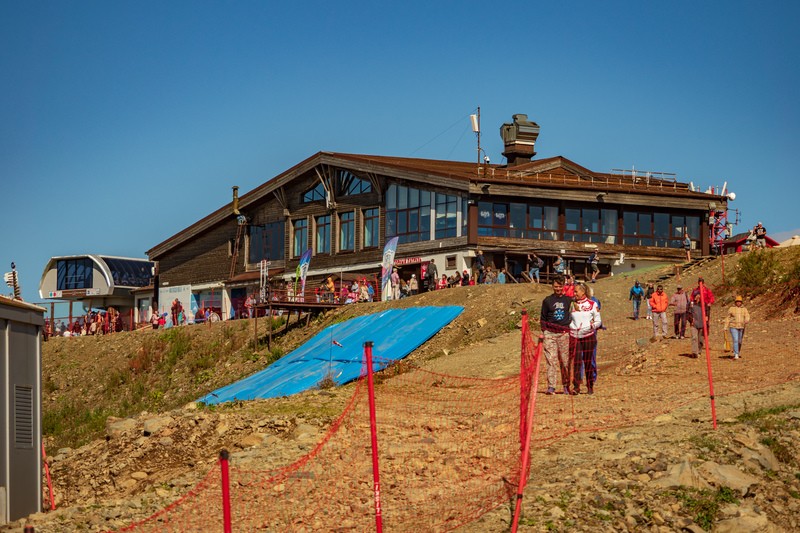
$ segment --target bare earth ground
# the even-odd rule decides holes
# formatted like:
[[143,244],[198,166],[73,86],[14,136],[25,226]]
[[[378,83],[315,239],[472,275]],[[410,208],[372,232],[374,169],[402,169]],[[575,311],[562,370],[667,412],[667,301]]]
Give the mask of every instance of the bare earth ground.
[[[530,480],[523,501],[521,530],[538,531],[700,531],[700,524],[714,523],[717,531],[791,531],[800,528],[800,352],[797,346],[800,323],[793,306],[777,308],[769,296],[748,303],[754,322],[748,327],[741,361],[733,361],[722,349],[721,320],[734,295],[720,294],[712,312],[711,355],[718,429],[712,429],[706,360],[687,357],[690,341],[674,339],[651,342],[652,322],[630,320],[627,296],[633,277],[617,275],[594,284],[607,330],[601,333],[598,360],[600,371],[595,396],[537,396],[537,418]],[[284,465],[307,452],[352,394],[352,385],[331,390],[313,391],[296,397],[239,404],[213,410],[198,410],[195,405],[159,414],[147,413],[110,424],[108,435],[76,449],[48,450],[58,509],[0,528],[4,531],[21,531],[25,524],[35,525],[36,531],[96,531],[118,528],[162,508],[195,484],[214,462],[220,448],[254,451],[262,464]],[[548,286],[510,285],[451,289],[387,304],[360,305],[336,312],[336,320],[389,306],[462,304],[466,311],[410,357],[424,368],[451,375],[505,377],[519,373],[521,310],[529,308],[534,326],[543,297],[550,293]],[[44,377],[60,382],[51,399],[72,389],[89,399],[101,380],[90,369],[98,365],[98,344],[109,339],[56,339],[45,345],[45,373],[57,368],[59,374]],[[737,492],[736,503],[720,502],[709,523],[687,495],[668,481],[680,471],[691,473],[679,485],[703,478],[713,486],[735,484],[720,481],[720,475],[704,473],[714,465],[731,465],[753,479]],[[215,369],[216,377],[195,395],[260,369],[258,362],[233,360]],[[512,508],[508,503],[459,530],[466,531],[508,531]],[[721,282],[720,264],[714,262],[685,277],[683,286],[691,286],[702,273],[710,286]],[[111,365],[130,357],[122,343],[101,352]],[[307,330],[292,330],[288,343],[298,344],[325,324],[322,319]],[[676,279],[664,282],[668,293],[673,293]],[[192,383],[178,383],[176,389],[190,390]],[[642,281],[661,272],[639,273]],[[575,412],[575,419],[564,418],[564,412]],[[759,410],[758,417],[739,416]],[[122,335],[112,342],[125,343]]]

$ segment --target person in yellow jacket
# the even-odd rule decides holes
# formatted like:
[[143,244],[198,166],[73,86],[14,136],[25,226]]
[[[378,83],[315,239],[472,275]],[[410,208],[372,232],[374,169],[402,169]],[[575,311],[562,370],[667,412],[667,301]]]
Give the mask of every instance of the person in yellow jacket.
[[743,297],[737,296],[734,302],[734,306],[730,307],[728,311],[728,315],[726,319],[726,326],[729,330],[731,335],[733,352],[734,352],[734,359],[740,359],[740,350],[746,326],[750,319],[749,311],[743,306]]

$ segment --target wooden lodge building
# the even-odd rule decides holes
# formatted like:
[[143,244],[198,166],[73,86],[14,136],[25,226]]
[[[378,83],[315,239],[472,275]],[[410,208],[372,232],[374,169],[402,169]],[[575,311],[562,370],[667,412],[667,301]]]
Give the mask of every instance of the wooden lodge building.
[[506,165],[325,152],[319,152],[240,197],[234,187],[233,201],[150,249],[146,255],[157,264],[156,284],[160,309],[169,309],[170,290],[191,294],[198,307],[212,305],[226,318],[235,315],[247,293],[257,293],[265,260],[273,289],[282,281],[292,281],[300,256],[310,247],[312,256],[308,271],[307,294],[331,273],[349,280],[354,276],[379,277],[384,243],[393,236],[400,237],[395,262],[406,280],[414,273],[419,280],[429,261],[434,258],[440,276],[470,269],[479,248],[489,264],[517,276],[525,269],[527,253],[535,252],[546,261],[541,274],[548,275],[557,254],[564,256],[575,275],[583,276],[590,253],[597,248],[601,258],[601,275],[622,272],[651,263],[680,262],[686,258],[682,246],[684,231],[692,238],[693,254],[709,254],[709,212],[727,208],[727,197],[699,192],[669,176],[595,172],[563,157],[532,159],[540,127],[523,115],[515,115],[513,123],[501,127]]

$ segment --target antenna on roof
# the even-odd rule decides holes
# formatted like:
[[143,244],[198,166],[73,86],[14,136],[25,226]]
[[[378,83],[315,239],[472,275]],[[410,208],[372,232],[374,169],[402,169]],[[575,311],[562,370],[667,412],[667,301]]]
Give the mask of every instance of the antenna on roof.
[[477,160],[479,166],[481,162],[481,152],[480,139],[481,135],[480,126],[480,106],[477,106],[477,114],[471,114],[470,118],[472,130],[476,135],[477,141]]

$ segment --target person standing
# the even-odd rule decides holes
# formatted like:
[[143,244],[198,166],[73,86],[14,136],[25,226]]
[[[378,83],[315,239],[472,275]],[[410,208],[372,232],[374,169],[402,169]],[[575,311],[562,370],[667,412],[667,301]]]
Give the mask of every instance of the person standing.
[[591,270],[591,283],[596,283],[596,278],[599,273],[599,252],[596,250],[592,252],[592,253],[589,259],[590,266]]
[[254,304],[253,300],[252,295],[248,294],[244,304],[245,309],[248,316],[248,318],[253,318],[253,304]]
[[683,247],[686,254],[686,258],[687,262],[691,262],[691,250],[692,242],[687,232],[685,231],[683,241]]
[[675,338],[680,339],[684,338],[686,335],[686,326],[688,309],[690,302],[687,294],[683,290],[681,285],[678,285],[675,293],[671,296],[669,304],[670,306],[674,307],[674,330]]
[[734,355],[734,359],[739,359],[741,346],[746,326],[750,320],[750,316],[748,310],[744,307],[742,296],[736,296],[734,306],[730,307],[728,311],[728,316],[726,320],[726,324],[729,329],[731,336]]
[[[150,321],[152,328],[152,329],[157,330],[159,327],[159,315],[155,309],[151,314]],[[102,328],[102,322],[100,327]]]
[[663,289],[663,285],[658,285],[655,291],[649,299],[649,303],[652,310],[652,315],[654,334],[654,338],[658,338],[659,334],[659,326],[661,326],[662,334],[663,338],[668,338],[667,314],[666,312],[669,306],[669,298]]
[[691,300],[695,301],[695,296],[699,296],[702,288],[702,300],[705,305],[705,309],[708,331],[710,334],[710,315],[711,307],[715,302],[715,298],[711,290],[706,286],[702,277],[698,277],[698,285],[693,290],[691,294]]
[[629,299],[632,303],[633,307],[633,320],[639,320],[639,312],[641,301],[644,296],[644,291],[640,284],[638,279],[630,290]]
[[575,285],[574,280],[571,275],[566,275],[565,278],[564,287],[563,291],[565,296],[572,298],[576,297],[575,296]]
[[531,283],[540,284],[540,270],[544,264],[543,260],[534,252],[527,256],[528,275],[530,279]]
[[400,277],[398,273],[398,267],[393,267],[392,273],[390,277],[392,299],[396,300],[400,300]]
[[563,294],[563,285],[564,281],[562,277],[557,276],[552,283],[553,294],[543,299],[540,315],[540,323],[544,338],[543,342],[546,363],[548,388],[546,394],[550,395],[554,394],[557,384],[557,377],[560,370],[561,381],[565,394],[569,394],[570,379],[569,372],[570,365],[569,346],[570,307],[573,300]]
[[479,284],[483,283],[484,274],[485,266],[485,258],[481,249],[476,249],[476,256],[475,260],[473,264],[473,273],[471,278],[475,280],[475,284]]
[[436,285],[438,280],[438,271],[437,267],[433,258],[431,258],[426,270],[425,281],[424,285],[427,291],[432,291],[436,289]]
[[589,291],[586,283],[576,283],[575,288],[575,301],[571,304],[570,319],[570,354],[572,354],[572,382],[573,386],[571,394],[576,395],[580,393],[581,377],[581,369],[585,369],[587,389],[588,394],[593,394],[593,387],[596,376],[596,369],[592,361],[597,343],[596,331],[602,326],[601,318],[598,308],[597,303],[589,298]]
[[652,296],[655,291],[652,283],[648,283],[646,288],[644,297],[646,301],[647,309],[647,313],[646,320],[652,320],[652,306],[650,300]]
[[754,227],[753,231],[755,235],[756,240],[756,244],[758,248],[765,249],[766,247],[766,236],[767,232],[766,228],[761,224],[763,223],[759,221],[757,225]]
[[408,283],[409,291],[411,296],[418,294],[419,290],[419,286],[418,281],[415,274],[412,274],[410,279]]
[[694,358],[699,357],[700,353],[704,346],[704,329],[703,312],[699,292],[693,299],[689,314],[689,322],[691,326],[691,331],[692,353]]
[[557,255],[555,260],[553,264],[554,272],[558,275],[564,275],[566,271],[566,263],[561,255]]

